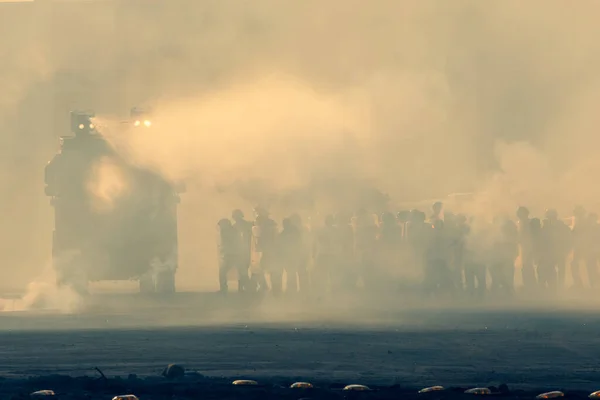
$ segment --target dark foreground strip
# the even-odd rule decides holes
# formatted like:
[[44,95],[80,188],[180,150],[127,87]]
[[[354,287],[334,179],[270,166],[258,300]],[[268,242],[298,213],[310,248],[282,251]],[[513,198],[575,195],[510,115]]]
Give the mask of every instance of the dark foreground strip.
[[[359,382],[370,387],[372,391],[350,392],[342,390],[348,383],[337,383],[313,381],[314,389],[293,389],[289,386],[296,381],[288,380],[259,381],[257,386],[232,386],[233,379],[217,378],[209,378],[199,375],[187,376],[179,380],[169,380],[158,378],[139,379],[133,375],[127,378],[99,379],[95,377],[46,376],[23,379],[1,379],[0,384],[0,399],[29,399],[32,392],[45,389],[52,389],[56,394],[56,398],[63,400],[84,399],[88,400],[103,399],[112,399],[115,395],[134,394],[141,400],[177,400],[198,399],[209,400],[213,399],[282,400],[358,399],[371,400],[391,400],[408,399],[431,400],[478,399],[488,397],[496,399],[529,399],[534,400],[537,395],[561,388],[543,388],[526,391],[508,388],[505,384],[498,388],[490,387],[494,393],[490,395],[471,395],[463,393],[468,388],[449,387],[445,390],[422,394],[417,393],[421,388],[395,385],[390,387],[373,386],[366,382]],[[573,391],[563,390],[566,399],[588,399],[590,391]]]

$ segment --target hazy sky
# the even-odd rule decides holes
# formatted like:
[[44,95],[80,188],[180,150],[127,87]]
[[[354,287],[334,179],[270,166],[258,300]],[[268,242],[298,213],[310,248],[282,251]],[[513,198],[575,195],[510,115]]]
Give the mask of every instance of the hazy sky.
[[[261,200],[285,212],[284,200],[299,207],[313,201],[319,211],[355,206],[375,197],[374,190],[386,192],[396,201],[427,199],[470,190],[480,194],[477,209],[511,212],[525,202],[538,212],[551,205],[567,214],[577,202],[591,208],[600,205],[600,189],[594,184],[600,168],[597,158],[600,33],[596,20],[600,4],[592,0],[403,1],[309,0],[300,2],[219,0],[130,1],[37,2],[29,5],[3,5],[0,14],[0,135],[3,152],[0,187],[5,218],[0,231],[5,268],[0,271],[6,285],[21,285],[49,263],[52,211],[43,193],[43,167],[57,149],[57,136],[67,133],[70,109],[94,109],[114,141],[136,160],[152,166],[168,176],[187,179],[190,190],[182,202],[182,276],[201,283],[197,270],[205,270],[208,281],[214,284],[214,221],[236,205],[249,212],[253,202]],[[145,137],[119,134],[118,126],[132,105],[153,104],[162,124]]]

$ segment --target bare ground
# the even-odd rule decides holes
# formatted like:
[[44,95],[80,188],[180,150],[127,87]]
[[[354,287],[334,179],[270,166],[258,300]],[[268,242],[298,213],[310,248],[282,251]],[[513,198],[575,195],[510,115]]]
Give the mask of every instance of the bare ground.
[[[62,313],[57,310],[33,310],[0,314],[0,398],[24,395],[34,390],[51,389],[64,394],[61,398],[109,398],[123,392],[134,392],[144,398],[325,398],[343,396],[340,388],[349,383],[367,384],[379,390],[359,396],[374,398],[413,398],[418,388],[433,385],[462,388],[506,384],[512,391],[507,397],[532,397],[539,392],[562,389],[575,399],[600,388],[600,314],[595,311],[540,310],[509,307],[498,308],[446,307],[396,308],[373,304],[359,308],[351,304],[332,306],[318,303],[271,301],[259,304],[247,299],[183,294],[168,300],[122,295],[104,295],[88,301],[79,312]],[[189,374],[179,382],[169,382],[158,376],[169,362],[185,366]],[[320,388],[304,394],[286,387],[299,380],[312,382]],[[231,387],[231,380],[240,378],[256,379],[263,386],[252,388]],[[100,379],[95,367],[103,371],[109,380]],[[458,391],[445,394],[451,398],[462,397]]]

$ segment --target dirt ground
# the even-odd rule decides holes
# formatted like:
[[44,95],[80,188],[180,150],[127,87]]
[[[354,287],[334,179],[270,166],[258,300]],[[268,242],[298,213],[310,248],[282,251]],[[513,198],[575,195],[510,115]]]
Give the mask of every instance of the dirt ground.
[[[576,399],[600,388],[600,314],[594,310],[577,311],[558,308],[510,307],[384,307],[366,303],[361,309],[350,302],[343,308],[297,300],[293,302],[266,300],[258,304],[248,299],[232,297],[228,299],[189,293],[168,300],[121,294],[97,296],[78,311],[34,310],[0,313],[0,398],[19,398],[34,390],[52,389],[63,394],[60,398],[109,398],[124,391],[132,391],[144,398],[233,398],[315,398],[343,396],[342,386],[354,383],[365,384],[379,390],[357,395],[372,398],[414,398],[417,389],[433,385],[463,388],[506,384],[512,392],[503,396],[529,398],[542,391],[563,389]],[[178,363],[187,369],[186,377],[176,382],[167,381],[159,375],[168,363]],[[306,394],[286,388],[294,381],[310,381],[320,388]],[[230,381],[241,378],[257,380],[261,386],[250,388],[232,387]],[[458,389],[441,396],[460,397]],[[99,368],[108,379],[100,379]]]

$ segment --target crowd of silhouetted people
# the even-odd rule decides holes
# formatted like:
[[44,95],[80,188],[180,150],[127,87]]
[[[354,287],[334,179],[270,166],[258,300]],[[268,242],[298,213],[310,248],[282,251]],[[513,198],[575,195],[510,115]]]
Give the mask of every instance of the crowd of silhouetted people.
[[274,296],[302,293],[323,294],[358,290],[370,291],[418,289],[423,296],[451,295],[461,293],[479,298],[493,292],[509,296],[515,292],[515,272],[520,271],[522,287],[533,290],[559,290],[565,288],[569,269],[573,287],[596,286],[600,253],[600,227],[597,215],[577,206],[570,218],[561,219],[555,210],[547,210],[542,218],[533,218],[527,208],[519,207],[514,218],[497,217],[492,220],[447,212],[441,202],[433,204],[430,216],[419,210],[405,211],[375,215],[362,208],[353,214],[341,213],[326,216],[316,227],[314,221],[307,225],[297,213],[284,218],[279,225],[264,208],[256,207],[254,221],[246,220],[242,211],[235,209],[230,217],[219,220],[220,290],[226,294],[233,273],[236,277],[239,291],[252,293],[271,292]]

